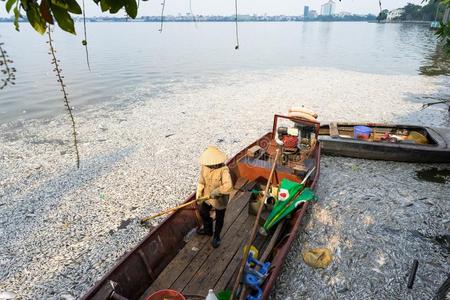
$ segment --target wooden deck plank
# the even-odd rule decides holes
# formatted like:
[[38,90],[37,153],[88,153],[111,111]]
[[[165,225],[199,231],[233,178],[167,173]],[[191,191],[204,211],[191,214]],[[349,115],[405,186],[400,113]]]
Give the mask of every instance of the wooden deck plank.
[[191,260],[186,268],[173,284],[169,288],[173,290],[182,291],[190,281],[192,278],[201,267],[209,255],[213,250],[213,249],[210,243],[207,243],[200,253],[192,260]]
[[168,288],[178,277],[185,269],[191,260],[194,259],[207,243],[209,239],[207,236],[194,235],[190,241],[184,246],[177,255],[170,263],[160,274],[158,277],[146,291],[146,295],[148,295],[159,290]]
[[[250,232],[243,240],[238,250],[227,268],[213,289],[217,291],[224,290],[227,288],[232,289],[236,277],[239,270],[238,268],[241,262],[242,262],[243,248],[249,237]],[[258,233],[253,244],[259,251],[260,255],[267,245],[267,240],[268,236],[263,236]]]
[[224,237],[220,248],[213,250],[199,270],[194,276],[189,283],[183,290],[184,294],[206,295],[209,289],[215,286],[240,247],[243,240],[249,233],[254,222],[254,216],[249,216],[247,211],[243,211],[237,220],[233,224],[230,229]]
[[229,282],[231,278],[236,276],[238,274],[235,274],[242,260],[242,255],[243,249],[245,242],[248,237],[248,234],[241,242],[232,259],[219,279],[216,283],[214,287],[215,292],[216,291],[221,291],[225,289]]
[[[203,249],[209,245],[210,238],[205,236],[194,235],[191,239],[163,271],[147,290],[145,295],[148,295],[158,290],[171,287],[183,273],[187,273],[192,269],[191,265],[194,260],[200,260],[202,261],[206,258],[201,254],[202,250],[211,251],[207,249]],[[225,221],[223,229],[225,233],[245,207],[252,192],[244,191],[246,192],[238,192],[234,198],[230,202],[225,217]],[[243,190],[250,188],[251,184],[250,183],[244,186]]]
[[[170,288],[175,290],[182,291],[189,283],[198,271],[202,268],[210,254],[213,253],[214,249],[209,242],[197,256],[191,261],[190,261],[188,266]],[[246,217],[246,213],[245,209],[242,209],[237,219],[233,220],[233,224],[229,224],[229,229],[223,233],[222,241],[224,242],[226,241],[225,237],[234,229],[233,225],[241,219]]]

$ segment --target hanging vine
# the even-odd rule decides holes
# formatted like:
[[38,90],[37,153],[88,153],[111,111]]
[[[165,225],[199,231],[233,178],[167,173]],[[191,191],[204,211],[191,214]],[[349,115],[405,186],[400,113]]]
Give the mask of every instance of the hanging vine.
[[87,65],[90,72],[91,70],[89,59],[89,54],[87,44],[87,30],[86,25],[85,6],[85,0],[82,0],[82,8],[83,20],[84,38],[82,42],[82,44],[85,48],[86,58]]
[[16,70],[15,68],[10,66],[13,62],[9,57],[6,50],[4,48],[4,43],[0,41],[0,71],[4,76],[5,77],[1,79],[0,84],[0,90],[4,89],[8,84],[14,85],[15,83],[15,74]]
[[235,49],[238,50],[239,48],[239,40],[238,23],[238,0],[235,0],[235,28],[236,42]]
[[159,31],[161,34],[163,30],[164,16],[165,5],[166,1],[164,0],[163,1],[161,4],[162,6],[161,15],[160,26]]
[[54,67],[53,71],[56,73],[57,81],[60,85],[62,94],[63,94],[64,104],[66,108],[71,122],[72,128],[72,133],[75,152],[76,156],[76,160],[77,168],[79,168],[80,164],[80,159],[79,155],[77,135],[76,128],[75,120],[73,114],[72,108],[69,103],[68,94],[66,90],[66,86],[63,81],[64,76],[62,74],[62,70],[59,65],[60,61],[56,57],[56,51],[53,45],[53,40],[51,34],[51,29],[49,24],[47,31],[48,35],[48,39],[47,43],[49,44],[50,51],[49,53],[52,58],[52,63]]

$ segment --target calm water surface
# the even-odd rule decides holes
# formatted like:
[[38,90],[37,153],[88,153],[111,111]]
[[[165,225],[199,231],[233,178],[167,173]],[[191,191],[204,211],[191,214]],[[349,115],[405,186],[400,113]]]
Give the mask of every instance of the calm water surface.
[[[419,74],[422,67],[433,64],[436,59],[436,39],[427,26],[410,24],[340,23],[240,23],[240,35],[241,47],[239,51],[234,50],[234,28],[232,23],[201,23],[196,26],[192,23],[166,23],[162,34],[158,32],[159,23],[88,23],[89,48],[92,71],[87,70],[84,49],[81,44],[82,36],[81,24],[76,25],[80,36],[72,36],[56,30],[54,36],[55,44],[73,105],[78,108],[91,104],[114,100],[117,95],[125,95],[143,83],[152,86],[152,93],[167,93],[166,86],[185,80],[197,79],[201,83],[203,78],[214,76],[233,71],[274,70],[302,66],[323,67],[383,74]],[[17,72],[16,84],[0,91],[0,123],[21,119],[41,117],[62,111],[61,97],[51,65],[45,36],[41,37],[31,29],[28,24],[23,23],[20,34],[14,31],[11,23],[0,23],[0,37],[14,62]]]

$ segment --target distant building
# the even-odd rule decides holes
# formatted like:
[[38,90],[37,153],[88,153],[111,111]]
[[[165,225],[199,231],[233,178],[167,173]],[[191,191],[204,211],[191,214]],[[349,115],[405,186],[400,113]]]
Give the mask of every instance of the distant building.
[[317,18],[318,14],[316,10],[312,10],[310,11],[309,12],[308,17],[311,18]]
[[321,6],[321,15],[326,16],[330,16],[335,14],[336,7],[336,3],[332,0],[329,0],[329,1]]
[[393,10],[388,13],[386,20],[389,21],[394,21],[400,19],[401,15],[404,13],[404,9],[403,8],[399,8],[394,10]]
[[305,18],[309,16],[309,6],[304,6],[304,14],[303,14]]
[[344,11],[342,11],[337,14],[342,17],[347,16],[351,16],[352,14],[352,13]]

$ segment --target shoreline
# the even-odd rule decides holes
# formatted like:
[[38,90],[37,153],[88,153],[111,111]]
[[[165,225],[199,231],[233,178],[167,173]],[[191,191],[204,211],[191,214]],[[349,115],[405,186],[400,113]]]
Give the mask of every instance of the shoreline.
[[[431,76],[419,74],[409,74],[366,72],[359,70],[343,69],[332,67],[324,67],[305,66],[301,67],[285,67],[274,69],[249,70],[245,69],[230,70],[219,75],[215,72],[209,74],[205,74],[193,80],[186,79],[182,84],[188,88],[193,87],[197,87],[200,82],[207,80],[207,84],[212,85],[222,80],[232,80],[236,83],[236,77],[243,76],[247,77],[265,78],[275,73],[285,74],[289,73],[306,72],[329,72],[333,74],[341,73],[356,76],[360,75],[369,78],[385,78],[390,77],[407,81],[409,78],[420,81],[427,82],[435,88],[432,95],[423,94],[409,95],[407,91],[405,96],[412,106],[429,102],[440,97],[446,97],[450,96],[450,86],[446,80],[450,76],[446,75]],[[133,89],[128,87],[119,94],[114,95],[111,100],[101,102],[87,103],[76,106],[77,98],[70,99],[73,106],[74,117],[92,114],[103,109],[107,112],[124,111],[137,105],[145,105],[145,101],[155,101],[154,97],[145,99],[148,94],[147,90],[155,88],[142,82]],[[5,119],[8,121],[0,122],[0,136],[3,133],[10,134],[21,128],[29,126],[38,126],[60,120],[67,117],[67,112],[64,108],[62,101],[59,101],[53,111],[47,109],[38,116],[26,116],[21,119],[19,114],[16,120],[10,120],[11,116]],[[449,126],[450,123],[440,122],[427,124],[426,121],[417,123],[417,120],[409,121],[420,125]],[[358,121],[377,121],[374,119],[369,118]],[[170,93],[172,88],[166,87],[166,93]],[[335,121],[335,119],[322,121]],[[168,99],[161,98],[159,101]]]

